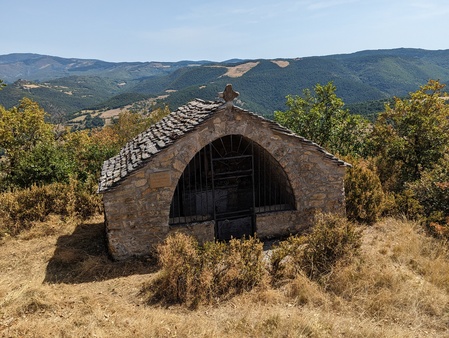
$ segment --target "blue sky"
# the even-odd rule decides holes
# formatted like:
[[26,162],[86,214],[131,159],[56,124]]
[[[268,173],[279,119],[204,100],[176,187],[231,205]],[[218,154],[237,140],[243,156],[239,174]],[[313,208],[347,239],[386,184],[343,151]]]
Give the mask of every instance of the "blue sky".
[[288,58],[346,53],[370,49],[388,49],[401,47],[431,49],[449,49],[449,1],[443,0],[254,0],[122,0],[0,0],[1,33],[0,38],[0,54],[31,52],[66,57],[97,59],[108,61],[159,61],[204,60],[222,61],[233,58],[252,59]]

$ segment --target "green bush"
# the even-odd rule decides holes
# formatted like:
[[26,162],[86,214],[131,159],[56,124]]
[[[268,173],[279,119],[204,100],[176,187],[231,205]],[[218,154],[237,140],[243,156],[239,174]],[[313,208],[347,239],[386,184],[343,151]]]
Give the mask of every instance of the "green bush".
[[68,183],[70,177],[74,172],[76,165],[69,157],[66,151],[55,142],[51,143],[40,143],[19,158],[13,170],[10,174],[10,179],[13,185],[22,188],[29,187],[34,184],[37,185],[48,184],[56,182],[61,182]]
[[384,216],[399,217],[404,217],[411,220],[421,220],[423,217],[423,207],[417,199],[415,194],[412,189],[407,189],[398,193],[390,192],[385,195],[385,201],[383,213]]
[[350,163],[354,166],[346,171],[345,182],[346,208],[346,213],[349,220],[371,224],[377,221],[382,212],[384,197],[384,195],[379,177],[375,171],[370,165],[368,161],[362,159],[358,160],[353,159]]
[[156,248],[161,269],[160,277],[150,285],[148,290],[152,290],[149,297],[151,301],[162,301],[166,303],[177,303],[184,304],[189,307],[196,307],[200,304],[206,304],[238,294],[263,284],[266,274],[263,259],[262,243],[256,238],[238,240],[233,238],[228,244],[217,242],[208,242],[201,248],[196,240],[189,236],[177,233],[168,237],[162,244]]
[[449,238],[449,155],[445,155],[445,157],[437,163],[433,169],[424,171],[419,180],[408,185],[415,197],[422,207],[422,212],[425,217],[426,224],[431,226],[431,229],[435,231],[438,235],[442,235]]

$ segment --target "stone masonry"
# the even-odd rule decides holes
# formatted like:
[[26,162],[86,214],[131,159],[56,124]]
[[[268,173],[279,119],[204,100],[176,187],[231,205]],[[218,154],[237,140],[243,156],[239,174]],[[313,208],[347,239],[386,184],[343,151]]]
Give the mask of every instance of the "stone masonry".
[[293,189],[295,200],[294,210],[256,214],[256,233],[259,238],[269,238],[297,233],[310,227],[315,211],[344,213],[344,178],[346,163],[338,159],[316,144],[295,134],[274,122],[261,117],[233,105],[231,100],[236,96],[231,94],[231,99],[226,98],[227,87],[223,95],[226,102],[211,102],[197,99],[180,108],[130,141],[119,154],[104,163],[98,191],[103,194],[107,234],[110,253],[114,259],[124,259],[134,256],[144,256],[153,253],[156,245],[162,241],[172,232],[179,231],[193,235],[201,242],[214,240],[214,221],[185,224],[185,226],[169,226],[170,206],[178,181],[189,162],[196,153],[216,139],[230,134],[241,135],[255,142],[269,152],[284,171]]

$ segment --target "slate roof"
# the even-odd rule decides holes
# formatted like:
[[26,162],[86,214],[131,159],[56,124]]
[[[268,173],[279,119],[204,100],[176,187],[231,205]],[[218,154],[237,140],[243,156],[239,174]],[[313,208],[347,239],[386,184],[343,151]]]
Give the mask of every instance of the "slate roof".
[[[179,138],[195,129],[195,127],[211,117],[226,104],[221,101],[205,101],[200,99],[196,99],[183,106],[182,106],[145,131],[140,134],[130,141],[122,148],[119,154],[105,161],[103,165],[99,185],[98,192],[103,193],[111,189],[131,173],[141,167],[152,157],[175,142]],[[251,112],[238,108],[242,111],[258,118],[270,127],[273,131],[293,136],[300,139],[303,142],[315,145],[319,151],[339,165],[351,166],[349,164],[328,153],[321,147],[309,140],[297,135],[276,123]]]
[[148,129],[137,136],[126,144],[121,150],[119,154],[105,161],[103,165],[99,185],[98,192],[104,192],[116,184],[131,173],[143,165],[148,159],[175,142],[175,140],[192,130],[196,126],[213,115],[217,108],[224,104],[221,102],[214,102],[197,99],[179,108]]

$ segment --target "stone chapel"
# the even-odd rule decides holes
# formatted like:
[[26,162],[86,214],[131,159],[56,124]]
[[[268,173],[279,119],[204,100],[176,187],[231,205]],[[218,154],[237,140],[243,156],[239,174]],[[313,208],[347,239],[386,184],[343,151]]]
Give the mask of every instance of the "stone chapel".
[[114,259],[124,259],[134,256],[144,256],[153,253],[156,245],[165,239],[171,233],[179,231],[195,236],[200,242],[238,238],[256,235],[261,239],[285,236],[303,231],[312,225],[314,213],[318,211],[345,214],[344,178],[346,163],[325,151],[322,147],[296,134],[274,122],[236,106],[232,103],[238,95],[228,84],[219,101],[207,101],[196,99],[181,107],[127,143],[120,153],[104,162],[98,190],[103,196],[107,238],[110,253]]

